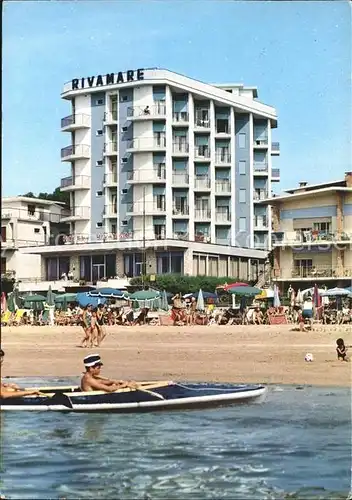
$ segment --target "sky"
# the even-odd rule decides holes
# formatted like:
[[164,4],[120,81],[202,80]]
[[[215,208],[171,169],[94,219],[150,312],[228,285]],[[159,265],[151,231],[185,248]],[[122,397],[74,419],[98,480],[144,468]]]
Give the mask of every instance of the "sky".
[[3,133],[2,141],[3,197],[29,192],[52,191],[60,184],[60,178],[69,175],[69,164],[60,161],[60,148],[69,145],[70,134],[60,132],[60,119],[70,113],[69,103],[59,98],[64,84],[73,78],[122,71],[133,68],[162,67],[205,82],[225,83],[234,82],[257,87],[259,101],[275,107],[278,114],[278,128],[274,130],[273,140],[280,142],[281,155],[273,160],[273,167],[281,169],[281,183],[275,186],[276,192],[293,187],[303,180],[312,183],[342,178],[345,171],[351,171],[351,5],[346,1],[290,1],[270,2],[191,0],[187,1],[177,0],[153,1],[146,0],[36,1],[4,1],[3,8],[3,86],[2,93]]

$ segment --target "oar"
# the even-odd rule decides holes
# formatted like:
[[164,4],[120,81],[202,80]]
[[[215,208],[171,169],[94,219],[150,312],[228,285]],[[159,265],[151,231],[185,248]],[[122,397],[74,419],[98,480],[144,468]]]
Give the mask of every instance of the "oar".
[[156,397],[160,399],[165,400],[165,398],[160,394],[156,392],[146,389],[139,387],[138,387],[134,390],[136,390],[147,393]]
[[[73,405],[71,400],[70,397],[63,393],[59,392],[58,392],[49,398],[50,402],[51,405],[55,404],[56,405],[62,405],[70,409],[73,409]],[[46,396],[48,395],[46,394],[42,394]]]

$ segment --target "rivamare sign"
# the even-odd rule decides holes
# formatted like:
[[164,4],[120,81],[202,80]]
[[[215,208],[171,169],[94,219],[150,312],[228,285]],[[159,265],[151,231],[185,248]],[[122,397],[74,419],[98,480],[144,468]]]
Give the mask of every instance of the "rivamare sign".
[[112,73],[104,75],[100,75],[75,79],[72,80],[72,90],[78,90],[87,88],[91,88],[101,86],[112,85],[131,82],[144,80],[144,68],[140,68],[135,70],[128,70],[125,72]]

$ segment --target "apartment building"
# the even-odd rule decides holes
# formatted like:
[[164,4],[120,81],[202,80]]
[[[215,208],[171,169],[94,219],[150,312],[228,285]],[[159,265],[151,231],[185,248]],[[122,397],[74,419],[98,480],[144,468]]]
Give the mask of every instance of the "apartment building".
[[272,183],[280,180],[279,170],[273,167],[274,156],[279,155],[279,143],[272,141],[272,130],[277,127],[276,109],[257,101],[257,88],[234,84],[222,85],[206,84],[164,69],[140,69],[86,78],[76,78],[64,85],[62,96],[70,105],[70,114],[61,120],[61,129],[69,138],[69,145],[61,150],[61,161],[69,167],[68,175],[61,179],[61,189],[70,193],[72,211],[61,220],[69,224],[70,234],[62,248],[45,247],[40,250],[44,259],[59,259],[59,254],[70,258],[81,279],[89,281],[112,275],[136,276],[144,272],[148,274],[172,272],[189,274],[230,275],[244,278],[253,277],[266,258],[271,236],[271,209],[259,202],[271,195]]
[[63,204],[54,201],[22,196],[2,198],[1,223],[1,274],[21,280],[41,277],[41,255],[22,253],[22,248],[34,247],[38,248],[50,244],[54,244],[55,240],[60,241],[60,235],[68,232],[68,226],[62,224],[61,219],[69,213]]
[[286,191],[285,195],[267,199],[262,204],[272,206],[272,221],[273,225],[272,240],[273,262],[273,279],[282,285],[284,289],[295,283],[297,288],[308,287],[316,283],[325,284],[329,286],[346,286],[351,283],[352,275],[352,173],[348,172],[342,180],[312,185],[302,182],[297,188]]

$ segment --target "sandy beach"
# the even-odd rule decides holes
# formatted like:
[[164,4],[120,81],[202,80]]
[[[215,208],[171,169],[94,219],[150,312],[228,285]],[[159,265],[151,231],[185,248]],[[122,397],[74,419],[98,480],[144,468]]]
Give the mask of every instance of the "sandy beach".
[[[292,325],[274,326],[234,326],[154,327],[150,326],[136,327],[107,327],[108,335],[100,348],[84,349],[78,347],[83,331],[78,327],[3,327],[1,344],[6,353],[5,363],[2,369],[2,377],[46,376],[79,376],[83,369],[82,358],[90,352],[99,352],[103,358],[105,375],[114,377],[139,380],[143,379],[264,383],[331,386],[350,386],[352,363],[340,362],[336,359],[335,342],[338,337],[343,337],[346,344],[352,344],[352,326],[317,327],[313,332],[292,332]],[[303,356],[310,351],[314,357],[314,362],[306,363]]]

